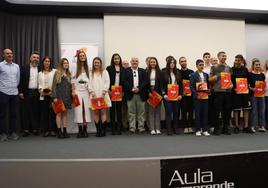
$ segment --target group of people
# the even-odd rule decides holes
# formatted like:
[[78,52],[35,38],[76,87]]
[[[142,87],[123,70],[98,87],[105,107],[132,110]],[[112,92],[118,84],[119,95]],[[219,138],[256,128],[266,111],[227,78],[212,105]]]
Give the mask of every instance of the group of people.
[[[110,113],[110,123],[112,134],[121,134],[123,125],[124,113],[127,113],[128,130],[130,134],[144,133],[148,127],[151,135],[162,134],[161,125],[161,107],[163,102],[165,110],[165,124],[167,135],[178,134],[179,128],[194,128],[196,136],[209,136],[212,132],[216,135],[224,134],[231,135],[231,112],[234,111],[234,133],[239,133],[241,129],[240,115],[243,111],[243,132],[253,133],[257,130],[264,133],[268,114],[268,93],[264,85],[268,83],[268,61],[262,69],[260,60],[255,58],[252,61],[252,68],[248,70],[243,55],[236,55],[233,67],[228,66],[226,62],[227,57],[226,53],[222,51],[217,54],[217,58],[212,58],[209,52],[203,53],[203,59],[196,59],[196,72],[187,67],[187,57],[181,57],[177,60],[172,56],[166,57],[166,68],[160,69],[157,57],[148,57],[146,61],[147,69],[139,68],[139,59],[132,56],[129,67],[127,61],[123,62],[119,54],[113,54],[110,65],[105,69],[101,58],[95,57],[90,68],[88,64],[86,53],[78,50],[76,55],[77,59],[76,65],[71,68],[68,59],[62,58],[58,64],[58,69],[54,69],[51,57],[45,56],[40,62],[40,54],[36,51],[32,52],[29,62],[21,67],[13,62],[13,54],[11,49],[3,49],[3,60],[0,64],[0,140],[5,141],[9,139],[15,140],[19,138],[17,131],[17,110],[20,104],[22,136],[26,137],[30,135],[56,136],[58,138],[68,138],[67,127],[67,113],[69,109],[74,108],[74,122],[78,128],[77,138],[89,137],[87,129],[89,122],[94,121],[97,137],[102,137],[106,135],[107,119],[107,108]],[[118,100],[113,99],[113,87],[121,87],[123,97]],[[149,98],[152,98],[156,93],[161,99],[156,105],[152,105],[147,102]],[[55,114],[52,105],[61,102],[65,109]],[[243,80],[242,84],[245,91],[240,92],[238,80]],[[255,94],[260,88],[267,92],[261,96]],[[102,108],[95,108],[95,101],[106,105]],[[265,83],[262,88],[256,87],[260,83]],[[6,122],[7,112],[10,118]],[[74,105],[74,98],[79,104]],[[170,96],[175,93],[174,98]]]

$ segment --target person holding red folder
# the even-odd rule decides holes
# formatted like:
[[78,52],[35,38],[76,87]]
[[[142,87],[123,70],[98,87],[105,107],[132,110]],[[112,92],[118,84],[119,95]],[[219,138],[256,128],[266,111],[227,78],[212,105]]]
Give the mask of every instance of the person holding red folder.
[[204,67],[204,61],[200,59],[199,58],[196,62],[197,71],[191,74],[190,79],[190,80],[192,95],[194,101],[195,121],[196,132],[196,136],[200,136],[202,135],[206,136],[210,136],[209,132],[208,121],[208,91],[209,93],[208,86],[209,88],[208,74],[203,71]]
[[74,108],[74,121],[78,126],[78,131],[77,138],[84,138],[88,137],[88,133],[87,130],[88,124],[91,120],[91,116],[89,108],[89,93],[88,89],[89,79],[89,70],[87,58],[85,52],[81,50],[79,50],[76,55],[77,57],[77,61],[75,65],[76,65],[72,70],[72,86],[74,90],[74,92],[73,96],[77,98],[80,104],[75,107]]
[[[255,127],[258,126],[258,131],[260,132],[264,132],[266,131],[265,126],[265,100],[264,96],[266,88],[265,87],[265,76],[261,71],[261,64],[259,59],[255,58],[252,61],[252,72],[249,73],[249,81],[250,97],[252,108],[250,115],[250,119],[249,121],[250,127],[250,131],[251,133],[255,133]],[[257,85],[258,82],[260,86],[263,85],[263,87],[258,87]],[[258,91],[262,90],[262,92]]]
[[67,132],[67,111],[72,108],[72,101],[71,99],[72,95],[71,74],[69,70],[69,63],[67,59],[66,58],[62,58],[59,64],[56,72],[54,76],[52,87],[52,95],[51,95],[54,99],[54,103],[57,103],[59,99],[60,100],[61,100],[66,110],[62,110],[62,112],[56,114],[56,122],[58,130],[57,131],[57,138],[68,138],[70,137]]
[[195,72],[194,71],[188,68],[187,65],[187,61],[186,57],[180,57],[179,59],[179,63],[181,67],[180,71],[182,76],[183,94],[180,106],[181,116],[182,127],[183,127],[186,133],[190,133],[192,132],[193,124],[193,99],[191,95],[190,82],[190,75]]
[[241,110],[243,111],[244,125],[243,132],[250,132],[248,125],[249,110],[251,109],[251,106],[248,88],[248,70],[246,67],[242,66],[242,62],[244,62],[244,57],[239,54],[235,56],[235,60],[234,65],[232,68],[232,82],[234,83],[232,93],[232,107],[234,114],[235,120],[235,124],[234,133],[237,134],[240,132],[239,119]]
[[[92,71],[90,72],[90,76],[88,88],[89,89],[91,101],[90,106],[91,106],[94,113],[94,118],[95,124],[97,131],[96,135],[97,137],[101,137],[106,136],[106,122],[107,118],[106,114],[107,110],[107,107],[111,107],[111,102],[108,91],[109,91],[110,81],[109,75],[107,71],[108,70],[103,69],[103,64],[101,58],[97,57],[96,56],[93,60],[92,67]],[[99,106],[100,108],[97,107]]]
[[[215,122],[214,134],[217,135],[223,134],[230,135],[231,133],[230,123],[231,113],[231,92],[232,88],[231,75],[231,67],[227,65],[226,60],[227,60],[227,56],[225,52],[222,51],[217,54],[219,60],[219,64],[216,65],[211,67],[211,69],[209,81],[211,82],[215,82],[214,87],[214,96],[215,96],[214,100],[215,120],[214,118]],[[223,126],[221,125],[220,120],[220,113],[223,121]]]
[[[165,108],[165,113],[167,132],[168,135],[172,135],[172,133],[178,134],[178,120],[179,116],[178,112],[179,108],[179,102],[182,98],[182,82],[181,75],[177,68],[176,67],[176,60],[173,58],[167,58],[166,68],[163,70],[162,75],[162,93],[164,100],[163,100]],[[173,127],[173,132],[172,130]]]
[[[151,57],[147,68],[147,72],[149,80],[149,88],[148,86],[149,92],[149,96],[152,95],[152,92],[156,92],[159,94],[161,94],[162,89],[161,88],[161,71],[159,67],[157,59],[155,57]],[[161,106],[161,102],[154,107],[150,105],[148,105],[148,126],[150,130],[151,135],[161,134],[161,128],[160,124],[161,120],[160,116]]]
[[[114,55],[113,53],[111,60],[111,64],[105,69],[108,71],[110,79],[110,83],[109,92],[112,99],[112,107],[110,109],[110,123],[112,131],[112,135],[120,135],[122,130],[122,72],[123,74],[122,60],[120,55],[116,53]],[[114,89],[118,89],[117,93],[121,95],[121,96],[113,96],[116,92],[112,90]],[[113,99],[114,97],[115,99],[114,101]]]

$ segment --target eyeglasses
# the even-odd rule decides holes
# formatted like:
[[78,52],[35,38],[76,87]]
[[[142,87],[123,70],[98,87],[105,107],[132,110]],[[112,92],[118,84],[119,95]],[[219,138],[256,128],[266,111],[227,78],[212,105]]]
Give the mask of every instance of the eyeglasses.
[[133,71],[133,76],[136,77],[136,71]]

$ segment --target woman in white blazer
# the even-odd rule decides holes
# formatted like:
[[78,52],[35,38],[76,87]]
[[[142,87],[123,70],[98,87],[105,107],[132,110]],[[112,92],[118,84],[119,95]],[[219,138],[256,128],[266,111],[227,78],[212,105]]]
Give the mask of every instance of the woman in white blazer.
[[40,95],[41,113],[40,122],[41,128],[43,132],[43,136],[46,137],[50,136],[55,136],[56,125],[55,120],[55,115],[52,109],[51,108],[51,102],[52,102],[51,98],[52,88],[53,78],[56,70],[53,67],[52,59],[50,57],[46,56],[42,59],[41,66],[41,71],[39,72],[38,79],[38,84]]
[[74,108],[74,122],[78,124],[78,131],[77,138],[79,138],[88,137],[87,128],[89,122],[91,121],[89,107],[89,93],[88,89],[89,79],[89,71],[86,54],[82,51],[78,51],[77,56],[77,62],[75,67],[73,68],[72,73],[72,81],[73,89],[75,90],[75,94],[79,97],[80,105]]
[[[97,57],[96,56],[93,60],[92,66],[92,70],[90,74],[89,90],[91,99],[96,98],[104,98],[107,108],[112,106],[111,105],[111,101],[108,92],[110,85],[110,79],[107,70],[103,69],[102,64],[103,66],[101,58]],[[104,109],[98,110],[93,110],[94,114],[94,119],[97,132],[96,137],[101,137],[106,135],[106,122],[107,118],[106,114],[107,110],[105,107]]]

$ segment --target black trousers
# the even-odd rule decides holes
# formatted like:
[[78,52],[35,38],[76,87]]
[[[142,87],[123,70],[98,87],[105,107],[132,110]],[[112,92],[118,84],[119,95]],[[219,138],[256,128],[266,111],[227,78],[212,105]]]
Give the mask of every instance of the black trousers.
[[51,98],[50,96],[46,96],[45,95],[44,100],[40,100],[41,112],[40,118],[40,122],[41,130],[44,132],[51,131],[55,131],[56,129],[56,125],[55,118],[56,116],[51,106]]
[[[4,93],[0,92],[0,134],[6,134],[15,133],[16,131],[17,120],[18,114],[18,95],[8,95]],[[9,111],[8,117],[9,117],[8,121],[6,121],[7,119],[6,120],[8,109]],[[10,126],[7,126],[7,122],[8,122]]]
[[183,96],[181,102],[180,108],[181,112],[182,128],[189,127],[193,127],[193,101],[192,96]]
[[215,121],[215,129],[217,130],[221,130],[222,126],[220,124],[220,119],[219,117],[220,113],[223,121],[223,129],[226,130],[230,128],[231,109],[231,92],[216,92],[215,94],[214,103]]
[[112,101],[112,107],[110,109],[110,116],[111,124],[118,122],[116,123],[122,124],[122,102],[120,101]]
[[210,127],[214,127],[215,125],[215,121],[214,102],[215,95],[213,92],[210,96],[209,94],[208,105],[208,126]]
[[39,130],[40,128],[39,122],[40,120],[39,116],[40,116],[40,97],[39,93],[37,89],[29,89],[28,95],[24,96],[24,104],[25,110],[23,110],[23,119],[24,121],[23,126],[23,130],[28,130],[26,131],[35,130]]

